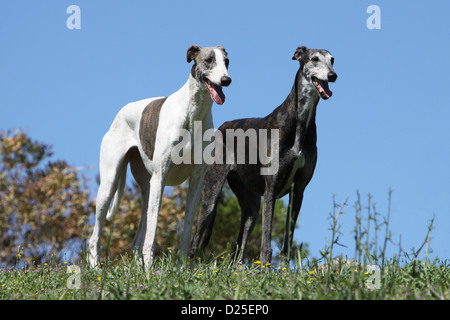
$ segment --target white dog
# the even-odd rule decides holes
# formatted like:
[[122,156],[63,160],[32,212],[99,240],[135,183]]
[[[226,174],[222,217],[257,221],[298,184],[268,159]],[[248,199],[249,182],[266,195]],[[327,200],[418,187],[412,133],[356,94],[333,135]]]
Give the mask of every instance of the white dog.
[[[228,86],[231,82],[228,72],[228,59],[226,50],[221,46],[204,48],[194,44],[187,50],[187,62],[195,61],[187,81],[178,91],[165,98],[150,98],[128,104],[120,110],[102,141],[100,155],[100,184],[97,197],[96,218],[94,229],[89,244],[91,266],[97,266],[99,258],[99,239],[111,201],[114,197],[112,208],[107,219],[112,219],[117,212],[125,184],[127,163],[130,163],[131,172],[140,187],[142,198],[142,218],[133,245],[142,251],[145,267],[149,266],[153,259],[153,249],[157,225],[157,218],[165,185],[179,185],[189,177],[189,186],[186,205],[184,228],[181,244],[181,254],[187,257],[195,214],[199,203],[203,178],[207,167],[206,163],[196,164],[174,164],[171,154],[180,139],[180,131],[185,130],[193,133],[194,121],[201,121],[203,131],[213,128],[211,109],[213,100],[220,105],[224,103],[225,97],[222,91],[222,86]],[[194,134],[191,134],[192,140],[188,148],[194,149]]]

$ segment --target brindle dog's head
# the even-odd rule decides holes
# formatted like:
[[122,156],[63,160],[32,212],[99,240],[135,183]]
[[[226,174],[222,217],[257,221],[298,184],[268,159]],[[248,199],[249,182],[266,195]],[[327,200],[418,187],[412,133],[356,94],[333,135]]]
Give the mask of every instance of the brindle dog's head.
[[303,46],[299,46],[296,50],[292,58],[294,60],[298,60],[301,65],[303,75],[307,81],[313,84],[317,90],[321,98],[325,100],[332,96],[332,92],[328,86],[328,82],[336,82],[337,76],[333,68],[334,58],[328,50],[309,49]]
[[187,62],[195,61],[191,71],[192,76],[209,90],[212,98],[219,105],[223,104],[225,100],[225,96],[222,90],[222,86],[227,86],[231,83],[231,79],[228,73],[229,60],[227,56],[227,53],[224,48],[220,46],[203,48],[197,45],[191,45],[187,52]]

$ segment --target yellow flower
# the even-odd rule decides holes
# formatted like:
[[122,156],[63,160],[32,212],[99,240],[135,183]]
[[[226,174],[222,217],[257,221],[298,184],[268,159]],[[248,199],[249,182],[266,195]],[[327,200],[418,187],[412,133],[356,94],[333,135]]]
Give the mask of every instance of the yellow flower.
[[314,271],[312,270],[308,273],[313,274],[314,274]]
[[101,277],[98,277],[97,280],[100,281],[101,279]]
[[21,256],[21,254],[18,254],[17,257],[20,258]]
[[270,266],[270,263],[267,263],[264,265],[269,266]]
[[258,260],[253,263],[255,264],[261,264],[261,261]]
[[199,277],[203,276],[203,274],[199,273],[198,275]]

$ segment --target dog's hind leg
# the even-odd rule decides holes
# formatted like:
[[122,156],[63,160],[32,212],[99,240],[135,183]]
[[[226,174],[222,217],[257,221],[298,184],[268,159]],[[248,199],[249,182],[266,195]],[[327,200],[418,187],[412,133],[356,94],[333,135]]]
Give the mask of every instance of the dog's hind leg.
[[200,208],[199,210],[197,224],[195,233],[191,243],[191,247],[189,256],[192,257],[196,254],[199,248],[200,241],[203,239],[201,246],[203,250],[209,242],[212,231],[218,204],[223,186],[227,177],[227,175],[230,169],[226,165],[212,164],[209,167],[204,178],[202,189],[202,196]]
[[257,221],[259,213],[261,201],[261,197],[244,186],[237,175],[230,175],[228,178],[228,182],[232,191],[233,191],[237,198],[241,209],[241,218],[240,229],[237,241],[236,256],[237,260],[241,262],[243,261],[244,255],[249,237]]
[[108,212],[106,218],[108,221],[112,221],[117,213],[119,209],[121,200],[123,195],[126,181],[126,166],[119,175],[118,186],[114,196],[113,203],[111,208]]
[[100,155],[100,182],[96,202],[96,208],[95,223],[92,235],[89,242],[89,247],[90,255],[89,260],[92,267],[97,266],[99,257],[99,243],[101,233],[111,201],[118,187],[120,177],[126,169],[127,161],[126,156],[128,148],[117,143],[121,139],[115,139],[114,135],[109,132],[103,138]]

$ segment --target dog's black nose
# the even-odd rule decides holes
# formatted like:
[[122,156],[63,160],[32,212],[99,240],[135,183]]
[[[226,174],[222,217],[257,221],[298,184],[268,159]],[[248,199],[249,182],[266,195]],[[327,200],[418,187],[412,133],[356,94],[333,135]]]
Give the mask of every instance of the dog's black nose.
[[222,86],[226,86],[230,85],[231,81],[231,78],[228,76],[222,76],[221,79],[221,84]]
[[335,72],[329,72],[328,75],[328,81],[331,82],[335,82],[338,76],[337,75]]

